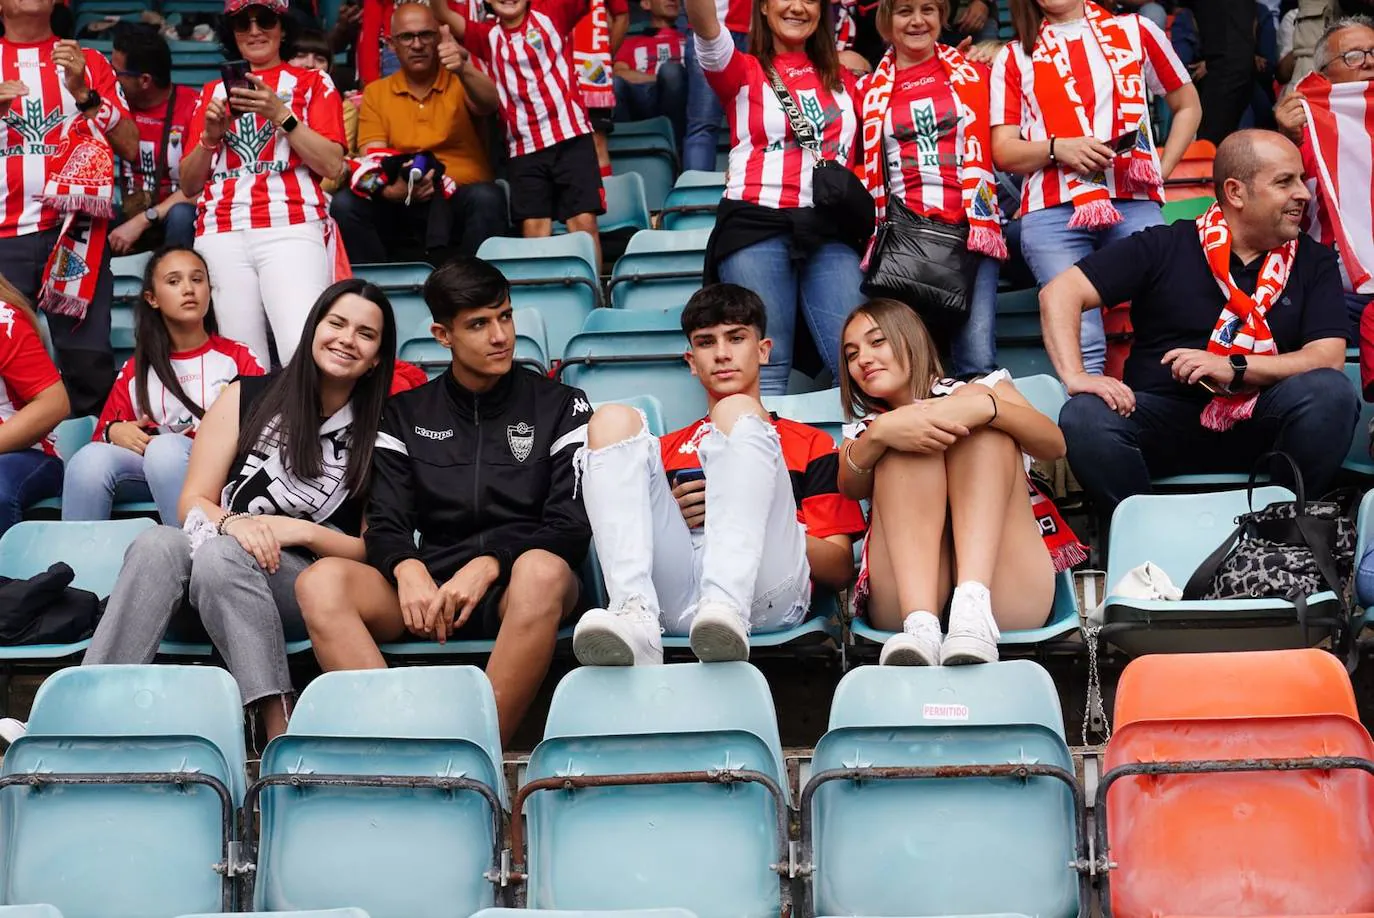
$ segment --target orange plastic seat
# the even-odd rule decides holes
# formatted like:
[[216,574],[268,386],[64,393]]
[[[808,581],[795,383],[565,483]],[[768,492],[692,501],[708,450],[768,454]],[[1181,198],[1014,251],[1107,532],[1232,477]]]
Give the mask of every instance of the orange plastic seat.
[[1166,201],[1185,200],[1192,197],[1212,194],[1213,174],[1213,163],[1216,153],[1216,148],[1211,142],[1203,140],[1195,140],[1187,148],[1184,155],[1166,181],[1164,190]]
[[1107,747],[1105,764],[1107,853],[1115,866],[1107,877],[1110,918],[1159,918],[1170,915],[1242,918],[1347,915],[1374,912],[1374,873],[1366,868],[1374,843],[1374,774],[1352,769],[1230,772],[1136,775],[1113,779],[1114,770],[1139,764],[1338,757],[1374,758],[1374,742],[1356,718],[1348,678],[1336,659],[1321,651],[1295,651],[1143,657],[1127,666],[1117,692],[1118,727]]
[[1122,673],[1116,693],[1114,721],[1118,728],[1139,720],[1251,717],[1317,714],[1337,714],[1359,719],[1350,679],[1339,659],[1324,650],[1311,648],[1247,652],[1148,655],[1133,660]]

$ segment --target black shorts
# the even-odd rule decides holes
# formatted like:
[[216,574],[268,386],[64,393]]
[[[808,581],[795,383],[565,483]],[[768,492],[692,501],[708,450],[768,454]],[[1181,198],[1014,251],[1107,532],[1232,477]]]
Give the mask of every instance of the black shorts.
[[507,585],[498,579],[488,590],[474,608],[469,617],[462,627],[449,635],[449,640],[469,641],[476,640],[493,640],[497,635],[501,626],[500,607]]
[[507,163],[507,176],[510,187],[510,206],[512,219],[518,229],[521,221],[531,219],[552,219],[564,222],[574,216],[586,213],[600,215],[605,212],[605,200],[596,150],[592,135],[585,134],[532,153],[513,157]]

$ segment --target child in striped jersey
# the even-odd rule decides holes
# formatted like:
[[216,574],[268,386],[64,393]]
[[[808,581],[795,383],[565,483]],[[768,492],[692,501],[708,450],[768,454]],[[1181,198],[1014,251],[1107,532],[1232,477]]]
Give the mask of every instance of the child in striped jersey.
[[155,253],[146,266],[142,294],[135,306],[135,352],[121,370],[100,417],[93,439],[67,462],[63,492],[63,520],[108,520],[114,500],[153,500],[165,525],[180,525],[178,505],[193,440],[202,416],[222,390],[238,376],[258,376],[265,372],[257,356],[245,345],[218,336],[210,305],[210,280],[204,259],[191,248],[171,247]]

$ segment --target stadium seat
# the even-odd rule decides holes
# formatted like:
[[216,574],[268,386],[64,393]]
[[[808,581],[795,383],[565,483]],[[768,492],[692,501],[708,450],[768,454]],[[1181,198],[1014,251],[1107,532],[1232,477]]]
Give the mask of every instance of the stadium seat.
[[61,911],[52,905],[44,904],[35,904],[31,905],[18,905],[0,906],[0,918],[63,918]]
[[391,303],[397,330],[398,343],[408,331],[422,325],[428,326],[432,321],[432,316],[421,294],[411,291],[398,290],[388,291],[388,298]]
[[1193,220],[1207,211],[1215,201],[1215,197],[1207,196],[1178,200],[1172,200],[1162,205],[1162,217],[1165,223],[1169,224],[1184,220]]
[[550,357],[561,354],[568,340],[579,331],[586,316],[601,304],[599,268],[595,263],[595,251],[590,235],[581,232],[543,238],[517,239],[497,237],[485,240],[477,255],[498,267],[512,283],[512,304],[517,309],[530,308],[539,310],[545,319]]
[[1216,148],[1211,142],[1204,140],[1194,140],[1187,148],[1181,160],[1164,183],[1164,194],[1166,201],[1184,201],[1212,195],[1214,191],[1212,174]]
[[[533,918],[696,918],[692,912],[679,908],[654,908],[652,909],[623,909],[600,911],[579,910],[575,911],[545,910],[539,911]],[[490,908],[477,913],[471,918],[532,918],[530,911],[526,909]],[[0,911],[0,918],[6,918],[5,914]],[[34,916],[34,918],[45,918],[45,916]]]
[[554,692],[542,740],[533,752],[511,818],[513,837],[526,830],[528,845],[513,844],[516,858],[526,865],[526,905],[536,909],[641,909],[673,904],[705,918],[776,918],[788,879],[773,867],[787,862],[787,780],[771,694],[761,673],[745,662],[631,667],[582,667],[564,677]]
[[193,67],[176,67],[171,70],[171,77],[173,84],[186,86],[199,90],[207,83],[220,79],[220,72],[219,67],[195,66]]
[[838,446],[843,438],[842,429],[845,422],[844,409],[841,400],[840,391],[837,387],[812,392],[777,396],[762,396],[762,404],[767,410],[785,418],[818,428],[829,434]]
[[[364,910],[356,908],[337,908],[331,909],[292,911],[256,912],[235,912],[235,918],[370,918],[369,914]],[[209,914],[181,916],[179,918],[222,918],[214,912]],[[8,918],[4,913],[0,911],[0,918]]]
[[[263,755],[260,779],[248,795],[247,810],[258,793],[262,809],[251,905],[261,912],[358,907],[374,918],[414,918],[466,916],[495,903],[503,833],[499,826],[506,798],[494,695],[484,675],[473,666],[430,666],[324,674],[305,687],[285,733],[269,743]],[[311,785],[309,775],[330,776]]]
[[[1075,789],[1074,764],[1065,738],[1058,694],[1048,673],[1032,661],[1010,661],[975,667],[861,667],[846,674],[834,693],[828,730],[816,746],[810,779],[800,799],[803,868],[810,867],[812,900],[801,911],[811,915],[972,915],[1017,914],[1047,918],[1075,918],[1087,904],[1086,882],[1072,867],[1087,851]],[[948,772],[970,766],[983,767],[979,775],[956,775]],[[881,777],[872,773],[878,769],[894,769]]]
[[[431,379],[445,371],[452,363],[451,351],[434,338],[430,331],[432,319],[424,318],[408,332],[400,336],[398,358],[422,368]],[[516,330],[515,361],[543,373],[550,367],[546,342],[547,335],[542,314],[532,309],[517,309],[512,312]]]
[[[583,322],[581,332],[658,331],[681,331],[682,305],[664,308],[620,309],[600,308],[592,311]],[[686,345],[685,339],[681,345],[685,351]]]
[[49,677],[37,692],[26,733],[7,749],[0,772],[0,808],[7,837],[0,869],[3,904],[52,903],[68,918],[169,918],[186,913],[231,911],[234,901],[230,868],[236,809],[244,794],[245,747],[241,695],[231,675],[219,668],[159,665],[67,668]]
[[352,266],[353,275],[382,288],[390,294],[394,291],[419,293],[434,268],[427,263],[415,262],[397,262],[393,263],[357,264]]
[[660,139],[676,146],[676,140],[671,120],[664,115],[636,121],[616,122],[613,131],[607,139],[613,144],[625,143],[629,144],[636,143],[646,137]]
[[70,460],[80,448],[91,442],[97,420],[94,416],[81,416],[67,419],[59,423],[54,431],[54,439],[58,454],[64,461]]
[[703,262],[710,236],[710,230],[642,230],[631,237],[625,249],[625,255],[674,254],[696,253]]
[[1363,476],[1374,476],[1374,461],[1371,457],[1371,423],[1374,423],[1374,405],[1364,399],[1360,386],[1360,369],[1358,364],[1346,363],[1344,369],[1360,397],[1360,416],[1353,432],[1352,439],[1346,458],[1342,466],[1344,470]]
[[[671,136],[665,137],[657,133],[628,134],[622,131],[622,124],[617,123],[615,132],[607,136],[607,145],[614,176],[637,175],[643,182],[646,204],[649,211],[661,210],[678,171],[677,147]],[[661,117],[653,120],[663,122],[670,136],[672,130],[667,118]]]
[[665,199],[661,217],[662,228],[666,230],[710,229],[714,226],[716,209],[725,191],[725,173],[689,170],[682,173]]
[[616,174],[603,179],[606,201],[606,212],[597,218],[598,230],[603,234],[628,229],[647,229],[651,226],[649,208],[646,195],[645,183],[637,171],[623,174]]
[[[140,284],[147,265],[151,258],[151,252],[112,257],[110,261],[110,267],[112,275],[117,278],[132,278],[137,280]],[[215,50],[218,54],[218,46]]]
[[997,295],[996,310],[996,338],[1000,348],[1003,343],[1014,344],[1035,343],[1043,346],[1043,338],[1040,320],[1039,299],[1039,288],[1002,292]]
[[[1368,772],[1374,746],[1357,718],[1350,683],[1339,661],[1322,651],[1296,651],[1148,656],[1128,664],[1116,692],[1117,726],[1108,744],[1097,794],[1097,852],[1113,866],[1101,875],[1103,904],[1115,918],[1149,918],[1162,915],[1253,916],[1353,915],[1374,912],[1374,877],[1364,868],[1374,841],[1374,779]],[[1264,767],[1263,759],[1290,759],[1285,771]],[[1358,757],[1359,769],[1336,767],[1339,757]]]
[[[579,232],[547,237],[490,237],[479,246],[478,257],[490,262],[502,264],[519,261],[544,262],[557,269],[546,276],[560,277],[566,275],[598,277],[600,267],[596,262],[594,242],[589,234]],[[566,264],[568,260],[580,261],[586,268],[573,268]]]
[[642,230],[631,238],[624,253],[614,266],[608,288],[612,307],[625,309],[659,309],[671,306],[682,306],[701,286],[709,230]]
[[1036,375],[1026,377],[1014,378],[1013,383],[1019,391],[1035,409],[1057,423],[1061,409],[1067,400],[1067,394],[1061,382],[1052,375]]
[[649,394],[659,398],[669,431],[675,430],[702,418],[707,412],[705,391],[688,367],[683,357],[687,342],[679,329],[662,331],[589,333],[578,334],[568,342],[559,371],[561,381],[584,390],[592,401],[606,401],[630,394]]
[[[1333,634],[1342,615],[1335,595],[1325,591],[1307,599],[1306,628],[1300,625],[1294,604],[1282,598],[1164,601],[1127,598],[1108,592],[1102,638],[1130,655],[1153,653],[1246,650],[1309,646]],[[1245,489],[1205,493],[1134,495],[1119,504],[1111,520],[1106,585],[1110,592],[1130,570],[1149,560],[1182,589],[1201,562],[1233,532],[1236,518],[1248,509]],[[1290,490],[1266,485],[1254,490],[1253,506],[1258,509],[1273,502],[1294,499]]]
[[116,369],[122,368],[125,362],[133,356],[136,342],[135,318],[132,307],[112,302],[110,344],[113,352]]

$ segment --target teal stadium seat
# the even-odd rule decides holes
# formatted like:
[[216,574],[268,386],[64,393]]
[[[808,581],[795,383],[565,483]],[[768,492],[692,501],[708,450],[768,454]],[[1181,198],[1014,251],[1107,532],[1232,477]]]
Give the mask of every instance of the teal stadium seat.
[[[431,379],[445,371],[452,363],[451,351],[434,338],[430,331],[432,319],[424,318],[407,333],[401,334],[398,358],[422,368]],[[516,330],[515,361],[541,373],[546,372],[550,365],[547,350],[547,335],[542,314],[532,309],[520,309],[512,312]]]
[[[261,912],[357,907],[373,918],[433,918],[469,915],[496,902],[500,851],[505,841],[501,821],[506,799],[495,700],[484,674],[473,666],[433,666],[327,673],[311,682],[302,693],[286,733],[269,743],[262,760],[261,777],[248,795],[248,810],[257,794],[262,806],[251,905]],[[329,776],[312,783],[311,775]]]
[[711,172],[688,170],[679,175],[676,183],[665,199],[661,217],[662,228],[667,230],[710,229],[714,226],[716,210],[725,192],[725,176],[723,172]]
[[[1280,598],[1256,599],[1194,600],[1173,602],[1130,599],[1110,593],[1129,570],[1150,560],[1181,590],[1200,563],[1232,533],[1236,518],[1249,509],[1244,489],[1205,493],[1134,495],[1119,504],[1111,520],[1103,639],[1129,654],[1269,649],[1308,646],[1330,636],[1341,613],[1335,595],[1327,592],[1308,598],[1305,629],[1300,623],[1293,603]],[[1273,502],[1293,499],[1292,491],[1275,485],[1256,488],[1252,505],[1258,509]]]
[[408,331],[423,324],[427,326],[433,321],[428,307],[420,293],[398,290],[388,291],[388,298],[392,306],[397,331],[398,343]]
[[68,668],[48,677],[35,698],[26,734],[9,746],[0,769],[0,820],[5,840],[0,871],[3,904],[51,903],[69,918],[168,918],[192,912],[232,911],[234,903],[232,878],[227,877],[236,810],[244,795],[245,748],[241,697],[233,678],[221,668],[136,665]]
[[612,307],[624,309],[656,309],[685,305],[688,300],[702,285],[708,230],[642,230],[631,238],[625,252],[615,265],[608,286]]
[[[366,911],[356,908],[327,909],[281,912],[235,912],[236,918],[371,918]],[[221,918],[215,913],[181,916],[181,918]],[[4,912],[0,911],[0,918],[8,918]]]
[[837,446],[843,441],[842,431],[845,420],[839,387],[810,392],[777,396],[762,396],[762,404],[766,409],[783,417],[821,429],[831,436]]
[[[602,308],[593,311],[584,321],[581,331],[586,333],[607,332],[656,331],[681,331],[682,306],[659,309],[648,308],[631,310]],[[685,351],[686,345],[685,340],[683,346]]]
[[597,218],[598,228],[602,234],[630,229],[639,230],[648,229],[651,223],[644,179],[635,171],[622,174],[615,174],[602,180],[606,198],[606,212]]
[[20,905],[0,906],[0,918],[63,918],[61,911],[52,905],[44,904],[36,904],[32,905]]
[[220,79],[220,71],[218,67],[202,66],[189,66],[172,68],[171,74],[172,82],[177,85],[184,85],[199,90],[208,83]]
[[555,690],[542,741],[534,750],[511,818],[512,834],[527,829],[525,902],[531,909],[644,909],[673,904],[704,918],[773,918],[788,911],[788,879],[772,866],[787,862],[788,783],[770,690],[762,675],[746,662],[614,668],[582,667],[566,675]]
[[1371,459],[1371,423],[1374,423],[1374,405],[1367,401],[1360,390],[1360,369],[1358,363],[1346,363],[1344,369],[1360,396],[1360,415],[1352,436],[1352,441],[1342,468],[1349,472],[1366,477],[1374,476],[1374,459]]
[[614,130],[607,138],[607,146],[614,175],[638,174],[644,182],[647,207],[651,211],[660,211],[678,173],[677,145],[669,118],[661,116],[639,122],[617,122]]
[[397,262],[395,263],[377,263],[357,264],[352,266],[354,276],[365,280],[385,290],[389,295],[396,291],[415,293],[420,293],[433,268],[430,264],[421,262]]
[[[543,910],[538,913],[537,918],[697,918],[690,911],[678,908],[663,908],[659,909],[644,909],[593,911],[573,911]],[[531,918],[529,909],[491,908],[477,913],[471,918]],[[0,911],[0,918],[8,918],[4,913]],[[48,918],[36,914],[33,918]]]
[[[816,747],[811,774],[800,801],[802,862],[811,868],[811,901],[802,914],[940,916],[1014,914],[1044,918],[1074,918],[1088,902],[1086,881],[1070,865],[1086,855],[1082,812],[1057,692],[1048,672],[1031,661],[1009,661],[974,667],[860,667],[843,677],[832,700],[829,728]],[[973,765],[973,775],[949,773]]]
[[679,330],[624,332],[594,332],[575,335],[568,343],[559,370],[561,382],[584,389],[591,401],[606,401],[630,394],[651,394],[660,400],[668,430],[675,430],[706,416],[706,394],[699,381],[693,376],[684,359],[686,340]]
[[531,308],[540,311],[545,321],[550,357],[561,354],[569,339],[579,331],[585,317],[601,304],[599,269],[591,236],[581,232],[543,238],[520,238],[494,237],[485,241],[478,251],[478,256],[490,262],[503,272],[512,284],[512,304],[517,309]]

